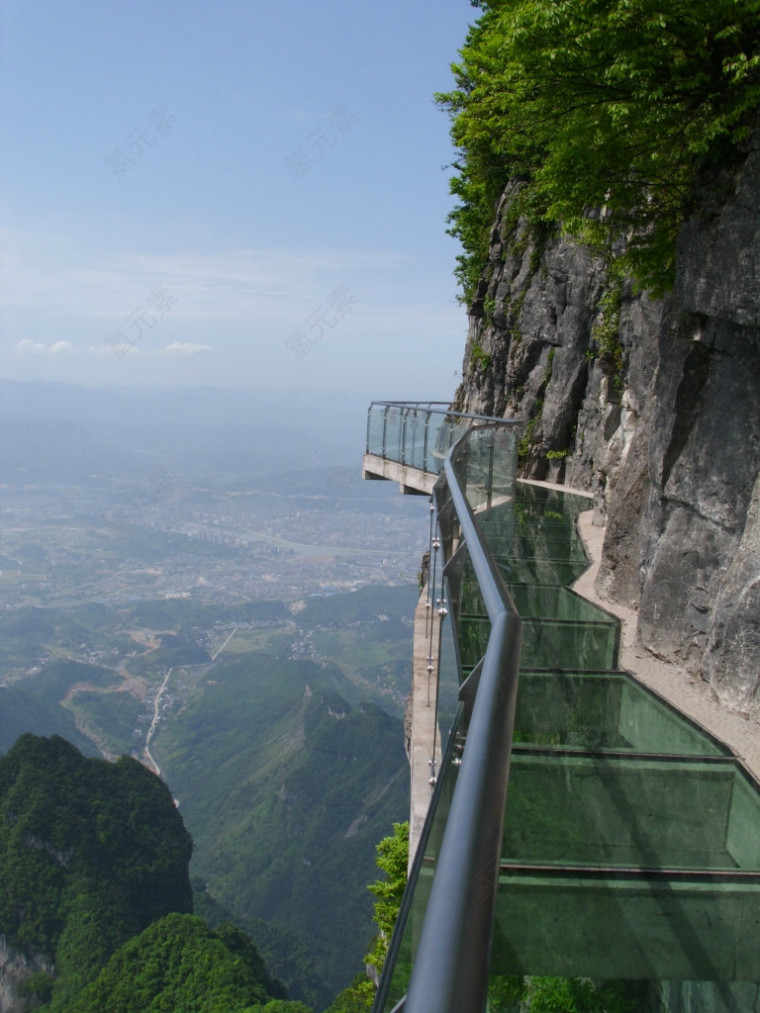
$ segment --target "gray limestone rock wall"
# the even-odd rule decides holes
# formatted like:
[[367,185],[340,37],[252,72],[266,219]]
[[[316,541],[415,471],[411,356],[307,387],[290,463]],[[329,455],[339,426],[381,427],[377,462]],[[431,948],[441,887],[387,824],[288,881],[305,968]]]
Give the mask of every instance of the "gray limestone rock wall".
[[53,966],[40,957],[24,955],[15,951],[8,943],[4,935],[0,933],[0,1013],[23,1013],[39,1004],[39,1000],[24,995],[24,985],[32,974],[43,974],[54,975]]
[[607,524],[603,562],[597,587],[606,598],[639,608],[639,638],[647,648],[702,675],[729,706],[760,714],[760,129],[748,145],[744,160],[701,186],[696,211],[680,232],[675,290],[657,302],[608,276],[601,260],[556,233],[537,235],[510,215],[514,184],[502,196],[492,237],[490,261],[470,311],[470,326],[461,381],[454,403],[457,409],[523,419],[520,464],[522,475],[564,482],[594,493],[597,522]]

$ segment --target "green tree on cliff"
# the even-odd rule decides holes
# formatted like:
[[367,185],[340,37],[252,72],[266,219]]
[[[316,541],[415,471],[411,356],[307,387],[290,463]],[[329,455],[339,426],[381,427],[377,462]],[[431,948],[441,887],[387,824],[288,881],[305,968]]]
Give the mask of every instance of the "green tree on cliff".
[[673,282],[676,233],[691,208],[697,171],[730,160],[748,134],[760,100],[760,0],[542,0],[476,0],[483,13],[471,29],[454,72],[456,88],[437,99],[452,114],[452,136],[459,150],[452,190],[461,202],[450,215],[451,229],[465,247],[456,272],[469,301],[485,262],[496,202],[509,179],[523,182],[514,210],[536,221],[561,222],[565,232],[608,251],[626,241],[622,265],[645,287],[659,294]]
[[[379,930],[365,959],[366,964],[379,977],[386,959],[389,944],[396,922],[406,884],[409,848],[409,821],[393,824],[393,835],[383,838],[376,847],[377,853],[376,864],[385,875],[367,887],[376,897],[373,914],[373,919]],[[371,1009],[375,994],[375,987],[366,975],[357,976],[348,988],[341,993],[325,1013],[365,1013]]]

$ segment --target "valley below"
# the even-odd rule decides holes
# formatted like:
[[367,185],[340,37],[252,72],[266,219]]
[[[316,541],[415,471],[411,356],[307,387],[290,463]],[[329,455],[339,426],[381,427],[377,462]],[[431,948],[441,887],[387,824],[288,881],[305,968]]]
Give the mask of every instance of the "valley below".
[[[409,681],[416,574],[426,532],[427,502],[400,497],[392,486],[363,482],[348,464],[273,472],[270,463],[240,459],[247,433],[218,432],[195,459],[188,449],[169,455],[154,440],[144,451],[137,436],[80,448],[80,467],[63,475],[65,454],[41,456],[35,426],[13,422],[17,441],[1,462],[0,631],[0,752],[7,752],[22,733],[63,736],[89,756],[136,758],[166,781],[195,844],[191,868],[196,910],[211,922],[228,918],[248,933],[293,997],[320,1009],[359,971],[372,934],[370,881],[376,878],[375,846],[408,811],[408,767],[404,750],[403,710]],[[217,474],[203,477],[204,461],[212,460]]]

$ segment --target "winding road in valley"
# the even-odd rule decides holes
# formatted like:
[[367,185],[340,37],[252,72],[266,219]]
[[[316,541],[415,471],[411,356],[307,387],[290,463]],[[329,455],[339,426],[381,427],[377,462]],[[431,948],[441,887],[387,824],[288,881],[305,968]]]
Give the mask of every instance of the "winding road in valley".
[[160,707],[163,695],[167,689],[170,678],[175,667],[171,667],[168,671],[157,693],[154,704],[154,714],[149,728],[146,737],[144,752],[149,764],[152,768],[158,777],[162,776],[160,768],[155,758],[150,750],[150,744],[159,724],[160,716]]

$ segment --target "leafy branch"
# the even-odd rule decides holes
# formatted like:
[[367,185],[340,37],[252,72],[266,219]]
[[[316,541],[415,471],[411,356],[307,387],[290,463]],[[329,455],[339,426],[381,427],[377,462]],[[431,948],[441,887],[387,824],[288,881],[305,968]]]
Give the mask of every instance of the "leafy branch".
[[463,290],[463,301],[471,302],[486,260],[497,201],[509,179],[526,183],[514,196],[516,211],[531,221],[560,222],[566,233],[597,248],[654,295],[661,295],[674,281],[676,235],[692,207],[696,173],[734,157],[748,134],[760,103],[760,0],[564,0],[479,0],[480,18],[470,29],[459,63],[453,66],[455,89],[436,98],[452,117],[452,137],[459,150],[451,190],[460,201],[449,217],[450,231],[464,247],[455,271]]

